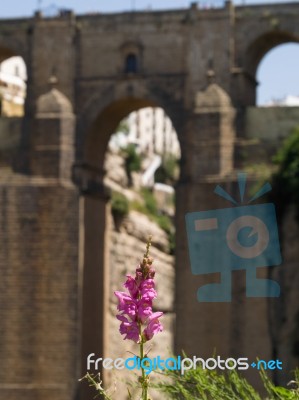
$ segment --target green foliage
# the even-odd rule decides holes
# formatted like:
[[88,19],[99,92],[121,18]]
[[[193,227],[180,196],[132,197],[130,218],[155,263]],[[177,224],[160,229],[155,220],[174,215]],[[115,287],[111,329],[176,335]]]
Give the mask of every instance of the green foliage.
[[274,158],[274,162],[278,165],[278,171],[273,176],[272,182],[273,190],[273,196],[280,213],[282,215],[289,204],[296,204],[296,216],[299,221],[299,126],[292,133],[285,141],[282,147]]
[[136,148],[134,144],[129,144],[126,148],[122,149],[124,153],[125,157],[126,168],[129,173],[133,172],[134,171],[140,171],[141,167],[141,156],[137,153]]
[[121,217],[123,217],[127,215],[129,211],[129,203],[126,197],[122,194],[118,192],[112,192],[111,206],[112,212],[115,215]]
[[156,199],[152,191],[146,188],[143,188],[141,191],[147,213],[151,216],[155,216],[156,215],[158,210],[157,203]]
[[[202,369],[198,368],[185,371],[184,375],[181,375],[180,371],[174,371],[166,370],[162,375],[165,379],[155,386],[168,395],[168,399],[183,400],[258,400],[262,400],[260,394],[250,385],[246,379],[240,376],[236,370],[231,370],[226,373],[222,371]],[[271,381],[264,371],[259,372],[267,393],[267,400],[299,400],[298,379],[298,369],[295,374],[294,389],[289,389],[275,386]]]
[[[202,369],[202,368],[186,370],[183,376],[179,371],[166,370],[159,374],[163,377],[159,383],[150,385],[165,393],[169,399],[178,400],[262,400],[261,395],[250,385],[246,379],[240,376],[236,370],[231,370],[226,373],[222,371]],[[267,394],[265,400],[299,400],[299,369],[295,369],[294,380],[287,385],[293,387],[287,388],[274,385],[264,370],[260,370],[260,376]],[[88,373],[80,380],[87,380],[90,386],[95,388],[99,396],[107,400],[111,400],[111,394],[102,387],[102,382],[99,376],[95,376]]]
[[161,166],[156,170],[155,175],[155,182],[163,183],[171,185],[175,182],[178,170],[178,162],[174,155],[170,154],[166,154],[163,158]]
[[260,371],[260,375],[264,384],[264,386],[269,396],[268,396],[267,400],[274,400],[278,399],[285,400],[298,400],[299,398],[299,370],[298,368],[295,372],[295,380],[290,383],[295,387],[293,389],[283,388],[285,387],[275,386],[273,383],[269,378],[264,370],[263,369]]
[[131,209],[134,209],[148,216],[150,219],[155,220],[158,214],[158,209],[157,202],[154,195],[151,190],[147,189],[148,188],[143,188],[142,190],[141,188],[141,193],[143,201],[142,203],[140,202],[135,201],[131,202]]
[[122,149],[125,159],[125,166],[126,172],[129,182],[129,186],[133,185],[132,184],[132,172],[136,171],[137,172],[141,170],[141,158],[140,154],[137,153],[136,148],[134,144],[129,144],[127,147]]
[[141,191],[142,197],[144,202],[142,203],[135,201],[131,202],[131,208],[144,214],[148,216],[148,218],[157,223],[161,229],[165,231],[168,235],[170,254],[173,254],[175,245],[175,236],[174,232],[175,232],[173,223],[171,219],[168,215],[163,214],[159,212],[156,199],[152,191],[144,187]]
[[129,133],[129,127],[128,123],[126,119],[122,119],[117,128],[115,133],[119,133],[120,132],[125,134],[126,135],[130,134]]

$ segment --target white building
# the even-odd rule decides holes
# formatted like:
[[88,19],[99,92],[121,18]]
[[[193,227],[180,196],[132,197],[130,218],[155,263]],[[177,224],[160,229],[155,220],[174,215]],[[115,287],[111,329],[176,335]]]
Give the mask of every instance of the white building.
[[177,136],[170,119],[161,108],[149,108],[144,108],[130,114],[128,118],[129,132],[129,138],[131,142],[136,142],[142,152],[146,152],[150,155],[153,154],[172,154],[180,158],[180,147]]
[[279,106],[282,107],[299,107],[299,96],[292,95],[288,95],[282,98],[274,99],[265,105],[271,107]]
[[[140,179],[140,185],[152,187],[154,184],[154,179],[155,173],[161,164],[164,156],[172,155],[178,160],[181,154],[179,142],[171,121],[165,113],[163,109],[147,107],[131,113],[120,125],[124,124],[126,128],[126,132],[119,131],[111,137],[109,144],[110,155],[114,154],[118,154],[120,149],[125,148],[130,144],[134,144],[138,152],[143,154],[142,161],[142,169]],[[108,174],[113,172],[107,168]]]
[[109,146],[111,150],[117,150],[131,143],[135,144],[139,151],[145,154],[150,158],[157,154],[162,155],[171,154],[180,159],[180,147],[177,135],[170,120],[163,110],[164,109],[147,107],[131,113],[124,121],[128,128],[128,133],[124,133],[120,132],[116,135],[112,136]]
[[8,59],[4,61],[0,64],[0,91],[1,111],[1,115],[8,116],[22,116],[24,109],[24,103],[26,95],[26,81],[27,77],[26,70],[26,66],[22,58],[16,56]]

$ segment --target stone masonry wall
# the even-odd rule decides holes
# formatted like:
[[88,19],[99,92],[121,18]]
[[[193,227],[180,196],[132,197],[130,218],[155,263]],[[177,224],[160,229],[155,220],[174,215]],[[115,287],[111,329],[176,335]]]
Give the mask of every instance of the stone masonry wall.
[[51,182],[43,179],[30,179],[14,175],[6,175],[1,170],[0,177],[0,195],[1,201],[0,224],[0,238],[1,242],[0,263],[1,276],[0,285],[0,313],[1,317],[0,332],[0,398],[8,400],[25,399],[62,400],[73,399],[76,389],[78,334],[78,285],[77,281],[78,255],[78,222],[77,193],[75,187],[61,187],[55,179]]
[[18,117],[11,118],[2,116],[0,119],[0,166],[10,165],[16,153],[16,150],[19,144],[21,135],[21,128],[22,118],[16,118]]

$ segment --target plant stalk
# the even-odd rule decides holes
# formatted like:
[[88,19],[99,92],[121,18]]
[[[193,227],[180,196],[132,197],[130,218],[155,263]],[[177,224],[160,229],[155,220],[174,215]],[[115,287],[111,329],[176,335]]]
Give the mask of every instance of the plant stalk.
[[[141,364],[141,370],[142,375],[141,377],[142,395],[142,400],[148,400],[148,380],[145,373],[145,370]],[[144,357],[144,344],[143,339],[141,333],[141,323],[139,323],[139,330],[141,339],[140,344],[140,361],[142,364],[142,361]]]

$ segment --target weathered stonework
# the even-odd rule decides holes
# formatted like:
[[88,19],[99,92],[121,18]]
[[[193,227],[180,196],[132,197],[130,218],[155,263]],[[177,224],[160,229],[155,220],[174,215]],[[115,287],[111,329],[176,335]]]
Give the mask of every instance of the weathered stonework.
[[[184,216],[186,212],[223,207],[223,203],[213,193],[214,185],[222,183],[227,190],[237,193],[235,169],[245,166],[240,153],[242,146],[249,145],[246,128],[246,107],[255,105],[256,69],[265,53],[278,44],[299,40],[299,5],[295,3],[235,7],[228,1],[222,9],[201,10],[194,5],[186,10],[76,16],[70,12],[55,18],[44,18],[38,12],[32,19],[0,20],[0,61],[16,54],[25,58],[28,75],[27,96],[19,146],[1,158],[1,165],[9,170],[1,173],[1,233],[2,237],[1,264],[1,333],[0,356],[2,368],[0,376],[0,397],[5,399],[70,400],[77,397],[84,400],[92,396],[76,380],[85,373],[87,353],[94,352],[105,356],[111,344],[109,337],[109,247],[110,217],[109,194],[105,187],[103,165],[108,140],[122,118],[132,111],[145,106],[161,106],[171,119],[181,144],[181,175],[176,190],[176,229],[175,351],[210,357],[216,348],[220,355],[272,358],[275,352],[290,369],[297,362],[288,343],[296,328],[292,320],[296,312],[294,304],[279,328],[269,321],[268,299],[246,299],[244,292],[244,276],[240,273],[234,277],[234,296],[232,304],[199,304],[195,296],[197,288],[212,277],[195,277],[191,275],[186,241]],[[297,255],[289,253],[280,269],[292,278],[287,284],[288,298],[286,292],[271,307],[275,316],[286,299],[295,302]],[[132,51],[138,59],[138,69],[133,73],[126,70],[126,58]],[[55,89],[49,89],[49,78],[54,76],[57,80]],[[277,146],[272,142],[269,151],[269,158]],[[279,374],[278,378],[285,385],[286,377]]]
[[0,259],[1,264],[0,305],[1,322],[0,329],[1,333],[0,356],[2,368],[0,375],[0,387],[1,397],[9,400],[21,397],[29,400],[33,398],[50,399],[54,398],[61,400],[75,395],[76,389],[72,377],[77,368],[78,352],[78,307],[77,303],[78,283],[78,228],[78,202],[76,189],[70,185],[62,187],[56,180],[50,183],[43,179],[10,176],[9,182],[1,184],[1,234],[2,249]]

